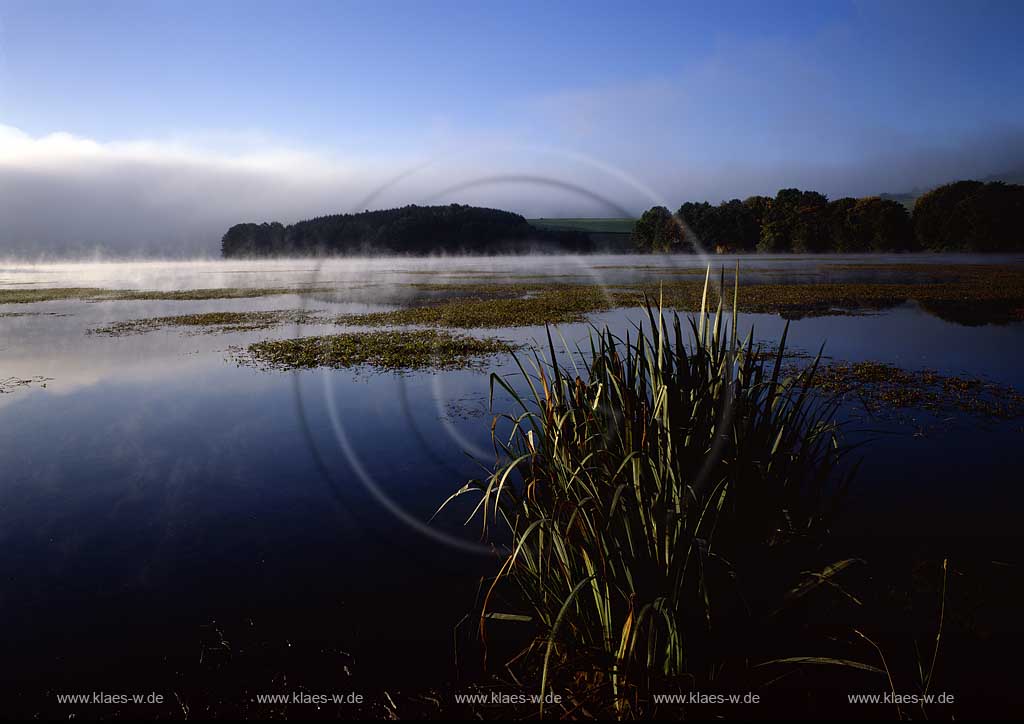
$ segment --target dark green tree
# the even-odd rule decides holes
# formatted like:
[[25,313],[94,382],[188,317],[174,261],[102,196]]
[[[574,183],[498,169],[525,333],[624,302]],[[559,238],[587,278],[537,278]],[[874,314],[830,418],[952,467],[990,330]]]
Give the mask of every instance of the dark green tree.
[[658,253],[668,253],[684,251],[692,251],[693,248],[686,236],[683,224],[666,208],[662,206],[655,206],[643,213],[634,228],[634,244],[640,250]]
[[680,208],[676,215],[684,222],[685,230],[691,237],[691,245],[701,248],[706,251],[753,251],[756,247],[760,229],[755,210],[739,199],[735,199],[713,206],[707,202],[686,202]]
[[1018,221],[1024,211],[1024,186],[1006,184],[999,182],[959,181],[930,190],[916,200],[913,216],[914,234],[917,244],[922,248],[936,250],[956,250],[986,252],[1019,250],[1024,248],[1024,239],[1020,233]]
[[684,237],[692,249],[705,248],[708,242],[710,216],[715,209],[709,202],[684,202],[677,211],[677,219],[682,222]]
[[910,216],[903,205],[893,200],[875,196],[859,199],[848,213],[848,225],[856,240],[856,251],[888,252],[893,251],[909,251],[913,245],[913,229]]
[[830,202],[827,212],[831,250],[841,253],[858,253],[867,251],[867,247],[857,235],[851,223],[850,214],[859,201],[851,197],[844,197]]
[[827,197],[819,193],[792,188],[779,191],[763,219],[758,246],[758,251],[773,253],[794,251],[799,252],[812,252],[824,250],[828,243]]
[[229,229],[222,238],[221,249],[222,257],[258,256],[268,253],[279,253],[284,249],[285,227],[277,222],[265,223],[260,224],[252,223],[236,224]]
[[966,232],[965,220],[961,216],[962,212],[973,204],[971,198],[985,186],[981,181],[960,181],[936,188],[920,196],[915,203],[913,214],[915,239],[922,248],[939,250],[964,248]]
[[[743,203],[751,213],[751,217],[758,230],[758,236],[764,220],[771,208],[773,201],[771,197],[754,195],[744,200]],[[756,248],[757,238],[753,244]]]

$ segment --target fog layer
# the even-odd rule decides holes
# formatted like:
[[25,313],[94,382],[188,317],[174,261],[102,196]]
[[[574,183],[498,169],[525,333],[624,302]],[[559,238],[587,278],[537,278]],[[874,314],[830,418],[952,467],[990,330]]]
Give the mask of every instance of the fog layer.
[[446,147],[429,156],[401,159],[385,156],[352,161],[314,152],[263,144],[227,154],[171,141],[101,142],[64,133],[34,137],[10,126],[0,126],[0,257],[43,258],[51,256],[144,255],[176,257],[219,254],[219,239],[230,225],[244,221],[278,220],[285,223],[325,214],[419,203],[457,202],[496,207],[532,216],[616,216],[662,203],[674,209],[684,200],[718,200],[755,194],[773,194],[780,187],[814,188],[834,196],[910,191],[955,179],[1001,173],[1024,166],[1024,134],[1012,129],[986,134],[951,147],[885,149],[859,162],[839,165],[683,162],[667,157],[628,162],[552,150],[490,144],[472,148]]

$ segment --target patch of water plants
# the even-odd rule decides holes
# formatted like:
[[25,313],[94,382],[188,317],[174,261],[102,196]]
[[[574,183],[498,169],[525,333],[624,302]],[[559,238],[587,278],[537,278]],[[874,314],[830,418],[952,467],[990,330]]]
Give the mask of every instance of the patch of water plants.
[[508,342],[491,337],[481,338],[434,330],[382,331],[326,335],[258,342],[243,348],[232,348],[234,359],[240,364],[271,370],[288,370],[318,368],[367,368],[396,371],[433,369],[447,370],[478,367],[495,355],[511,352],[513,348]]
[[[1015,269],[993,276],[971,273],[945,278],[940,282],[925,281],[823,282],[818,281],[744,285],[740,311],[778,313],[790,319],[806,316],[825,316],[892,308],[914,300],[922,309],[944,320],[968,325],[1012,322],[1024,319],[1024,274]],[[649,295],[662,291],[667,305],[675,309],[691,311],[698,308],[702,291],[699,283],[667,281],[658,287],[650,285],[639,290]]]
[[[778,313],[790,320],[806,316],[868,314],[915,301],[922,309],[945,320],[963,324],[1010,323],[1024,318],[1024,271],[990,266],[910,264],[866,267],[874,271],[893,271],[893,277],[875,281],[825,281],[795,277],[786,283],[744,284],[739,311],[758,313]],[[409,284],[429,298],[415,305],[387,312],[344,315],[335,318],[338,324],[364,326],[418,325],[467,329],[536,326],[584,321],[588,314],[618,307],[632,307],[643,303],[644,297],[661,298],[667,308],[682,311],[697,311],[706,293],[702,282],[667,278],[657,282],[601,284],[485,283],[459,283]]]
[[59,317],[66,317],[71,315],[65,313],[51,312],[0,312],[0,319],[5,318],[11,318],[34,317],[42,316]]
[[64,300],[101,301],[196,301],[205,300],[254,298],[258,297],[329,292],[334,290],[327,287],[276,287],[260,288],[238,287],[172,290],[161,291],[157,290],[112,289],[91,287],[61,287],[57,288],[0,288],[0,304],[20,304]]
[[100,294],[110,290],[87,287],[63,287],[59,288],[0,288],[0,304],[18,304],[60,300],[83,300],[96,298]]
[[140,319],[116,322],[89,330],[89,334],[118,337],[139,334],[174,327],[190,329],[192,333],[224,333],[254,331],[287,324],[323,324],[325,320],[318,316],[320,310],[305,310],[283,309],[279,310],[245,311],[241,312],[224,311]]
[[940,374],[933,370],[908,371],[887,363],[867,361],[854,363],[836,362],[821,366],[813,381],[816,388],[860,403],[871,414],[881,414],[896,409],[922,409],[937,413],[962,412],[997,419],[1013,419],[1024,415],[1024,396],[1012,387],[979,378]]
[[445,285],[445,292],[467,295],[445,298],[436,302],[384,312],[362,314],[340,315],[334,319],[336,323],[346,325],[373,326],[416,325],[468,329],[477,328],[501,328],[582,322],[588,313],[616,306],[617,302],[609,293],[596,286],[572,285],[505,285],[489,288],[484,285]]

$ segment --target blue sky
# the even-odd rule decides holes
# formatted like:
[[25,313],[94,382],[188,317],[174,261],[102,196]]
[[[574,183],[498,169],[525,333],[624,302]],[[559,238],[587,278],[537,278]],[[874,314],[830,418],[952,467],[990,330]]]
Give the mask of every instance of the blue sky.
[[[1024,163],[1024,2],[752,2],[748,3],[294,2],[0,2],[0,190],[20,189],[0,212],[17,217],[11,243],[40,243],[96,221],[88,211],[98,205],[108,212],[127,197],[138,215],[119,226],[107,219],[79,239],[139,235],[130,225],[150,218],[140,206],[154,206],[154,225],[179,215],[178,243],[190,243],[235,213],[283,219],[345,209],[397,175],[404,179],[374,199],[378,205],[429,201],[438,190],[483,176],[537,174],[585,186],[627,208],[773,192],[783,186],[817,187],[832,196],[893,191],[1008,170]],[[474,190],[465,201],[505,206],[529,214],[601,214],[584,196],[500,184]],[[46,232],[21,177],[29,173],[69,206],[69,222]]]

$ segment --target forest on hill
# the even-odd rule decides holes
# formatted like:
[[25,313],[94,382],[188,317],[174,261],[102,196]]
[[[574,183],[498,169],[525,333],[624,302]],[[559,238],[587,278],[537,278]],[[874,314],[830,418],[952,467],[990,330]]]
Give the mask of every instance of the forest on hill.
[[455,204],[440,206],[407,206],[393,209],[324,216],[286,226],[278,222],[235,224],[222,238],[222,257],[354,255],[359,254],[407,254],[422,255],[439,252],[480,254],[541,251],[588,252],[596,251],[595,244],[587,233],[578,230],[538,228],[528,223],[523,216],[506,211]]
[[616,234],[594,229],[594,220],[539,220],[533,223],[513,212],[465,205],[417,206],[319,217],[286,226],[277,222],[236,224],[222,237],[222,257],[461,253],[478,254],[548,252],[582,253],[635,251],[655,253],[691,253],[700,250],[724,253],[845,253],[931,251],[1006,252],[1024,250],[1024,238],[1016,224],[1024,214],[1024,186],[994,181],[958,181],[931,190],[916,198],[912,211],[894,199],[877,196],[829,200],[823,193],[792,188],[780,190],[774,197],[756,196],[719,203],[684,202],[675,213],[660,205],[645,211],[636,222],[631,235],[616,226]]
[[780,190],[775,197],[753,196],[743,200],[735,199],[716,205],[705,202],[686,202],[674,214],[661,205],[645,211],[635,225],[633,240],[637,250],[660,253],[705,251],[784,253],[935,251],[1001,252],[1024,250],[1024,238],[1016,224],[1024,213],[1024,186],[1000,182],[958,181],[931,190],[916,198],[912,212],[896,200],[877,197],[829,199],[821,193],[790,188]]

